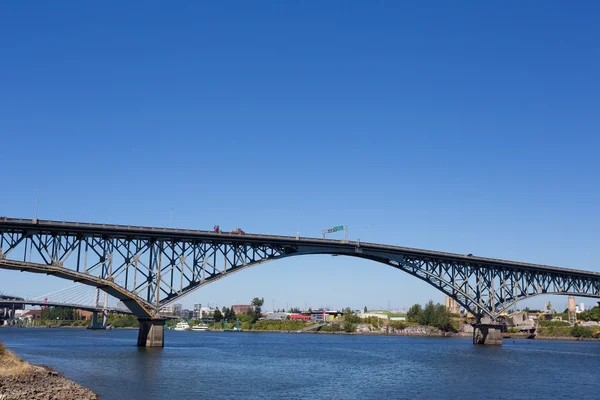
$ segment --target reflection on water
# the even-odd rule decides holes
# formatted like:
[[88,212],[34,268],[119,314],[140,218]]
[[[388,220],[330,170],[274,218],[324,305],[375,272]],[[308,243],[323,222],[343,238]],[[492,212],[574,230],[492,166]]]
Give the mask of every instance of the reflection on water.
[[137,334],[136,330],[92,331],[76,329],[0,329],[0,341],[28,361],[49,366],[98,393],[104,399],[176,399],[189,397],[219,399],[274,399],[287,398],[368,399],[432,398],[443,399],[472,398],[500,399],[513,398],[597,398],[596,379],[600,364],[600,343],[591,342],[535,341],[506,341],[502,347],[481,347],[472,345],[470,339],[422,338],[273,333],[165,332],[165,349],[145,349],[135,347]]

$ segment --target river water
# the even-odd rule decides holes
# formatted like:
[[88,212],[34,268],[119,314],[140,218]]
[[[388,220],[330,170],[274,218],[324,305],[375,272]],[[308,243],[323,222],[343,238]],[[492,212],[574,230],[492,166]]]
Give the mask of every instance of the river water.
[[165,349],[136,348],[137,330],[92,331],[81,329],[32,329],[2,328],[0,332],[0,342],[29,362],[49,366],[100,395],[101,399],[289,399],[312,398],[335,399],[555,399],[559,398],[600,399],[597,381],[600,368],[600,342],[590,342],[505,340],[503,347],[472,346],[470,338],[435,338],[279,333],[186,332],[165,331]]

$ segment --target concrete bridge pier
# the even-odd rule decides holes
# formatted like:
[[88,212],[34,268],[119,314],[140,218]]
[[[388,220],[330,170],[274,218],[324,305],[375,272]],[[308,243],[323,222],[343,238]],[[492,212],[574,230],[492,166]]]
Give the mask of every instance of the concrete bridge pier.
[[488,317],[484,317],[476,323],[472,325],[474,329],[473,334],[473,344],[478,345],[502,345],[502,331],[503,325],[499,324],[492,320]]
[[89,329],[96,330],[106,329],[106,316],[104,312],[103,315],[102,321],[99,321],[98,316],[98,312],[94,311],[92,315],[92,323]]
[[166,320],[162,319],[138,319],[140,326],[139,326],[137,346],[142,347],[164,347],[164,327]]

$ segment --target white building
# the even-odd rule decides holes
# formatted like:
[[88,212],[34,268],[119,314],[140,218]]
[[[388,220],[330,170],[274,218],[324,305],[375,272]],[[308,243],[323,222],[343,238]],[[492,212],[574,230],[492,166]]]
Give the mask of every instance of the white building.
[[282,312],[272,312],[270,313],[266,313],[266,318],[269,320],[286,320],[290,313]]
[[388,315],[387,314],[371,313],[361,313],[363,314],[358,314],[358,318],[359,317],[363,319],[371,317],[374,317],[387,320],[388,319]]

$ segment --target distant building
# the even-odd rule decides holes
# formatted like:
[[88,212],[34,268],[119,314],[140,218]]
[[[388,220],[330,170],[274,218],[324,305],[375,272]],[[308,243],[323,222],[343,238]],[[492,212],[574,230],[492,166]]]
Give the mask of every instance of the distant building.
[[201,319],[203,315],[202,306],[202,304],[194,304],[193,313],[193,318],[196,319]]
[[309,320],[312,318],[308,315],[300,314],[291,314],[290,316],[290,320]]
[[459,314],[460,312],[460,306],[458,302],[453,298],[449,296],[446,296],[445,302],[445,306],[448,311],[453,314]]
[[159,312],[160,314],[169,315],[174,315],[173,311],[173,307],[170,305],[166,305],[168,306],[164,306],[160,307]]
[[41,314],[42,310],[28,310],[28,311],[21,315],[22,316],[18,319],[31,321],[34,320],[40,320],[41,318]]
[[388,316],[387,314],[371,313],[364,313],[356,315],[360,318],[363,319],[371,317],[388,320]]
[[172,309],[173,311],[173,315],[180,316],[181,316],[182,310],[182,304],[178,303],[179,304],[173,304]]
[[599,327],[600,325],[600,323],[596,321],[586,321],[581,323],[581,326],[588,327]]
[[214,313],[215,309],[208,307],[202,307],[202,308],[198,310],[194,310],[194,317],[192,318],[199,319],[207,318],[210,316]]
[[253,310],[253,306],[251,305],[232,305],[232,309],[235,313],[236,314],[242,314],[247,313]]
[[289,313],[281,312],[278,312],[274,313],[270,313],[266,316],[268,320],[285,320],[290,315]]
[[326,310],[320,309],[322,310],[317,310],[312,312],[310,316],[310,320],[313,321],[317,322],[322,321],[332,321],[338,318],[339,318],[339,316],[343,314],[342,312],[334,310]]
[[77,309],[74,311],[78,314],[79,314],[80,319],[86,321],[91,320],[93,316],[93,312],[79,309]]
[[536,324],[536,313],[532,312],[519,311],[519,312],[514,313],[506,318],[506,323],[508,327],[515,327],[521,331],[530,331],[535,328]]

